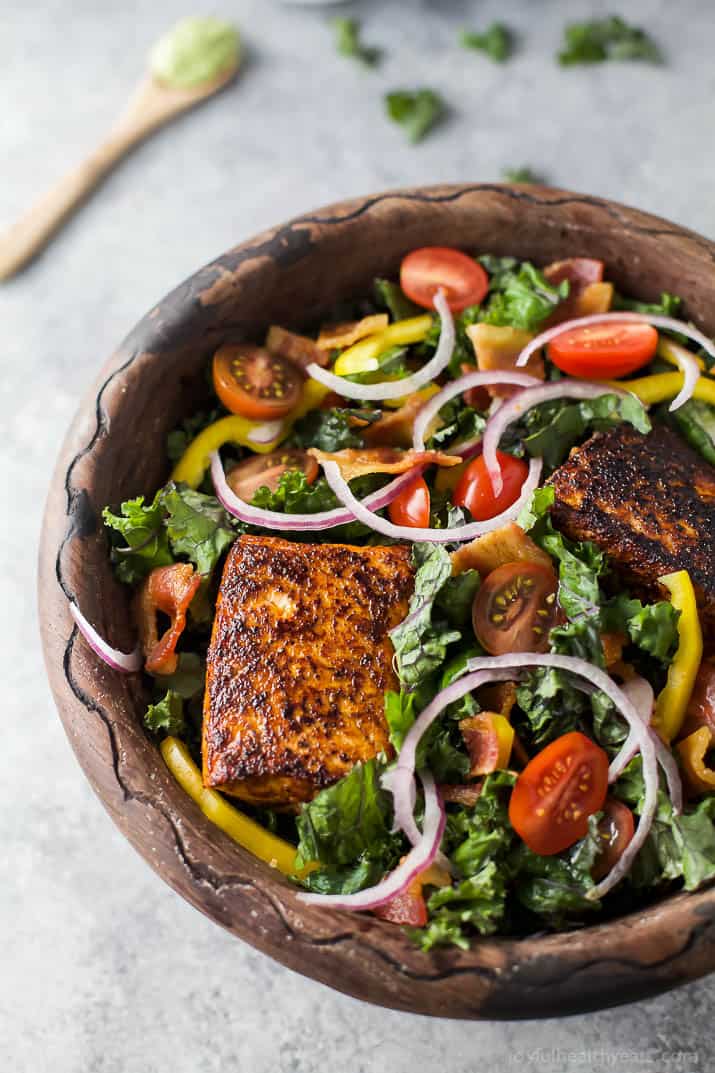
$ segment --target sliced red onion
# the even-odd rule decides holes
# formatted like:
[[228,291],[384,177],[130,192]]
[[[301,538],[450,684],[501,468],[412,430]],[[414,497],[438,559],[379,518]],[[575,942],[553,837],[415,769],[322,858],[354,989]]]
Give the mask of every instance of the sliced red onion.
[[306,371],[309,376],[343,397],[368,401],[400,398],[413,393],[425,386],[437,377],[448,365],[453,353],[455,342],[455,331],[453,318],[443,290],[441,288],[434,297],[434,304],[441,321],[440,338],[434,355],[423,367],[408,377],[394,381],[388,381],[372,384],[358,384],[324,369],[315,363],[308,365]]
[[[317,531],[349,523],[355,520],[356,516],[350,509],[342,508],[311,514],[290,514],[258,508],[241,499],[228,485],[218,451],[210,454],[212,479],[217,497],[227,512],[247,524],[284,531]],[[417,476],[421,473],[424,467],[418,466],[400,475],[383,488],[367,496],[361,505],[368,510],[380,510],[386,506]]]
[[[637,675],[621,685],[622,691],[631,701],[646,725],[650,725],[655,697],[651,685],[642,677]],[[609,766],[609,783],[614,783],[638,752],[638,744],[632,729],[622,747]]]
[[417,528],[396,525],[378,515],[367,505],[367,501],[361,502],[356,499],[341,474],[338,464],[330,460],[320,459],[327,482],[339,500],[350,511],[352,516],[375,531],[394,539],[416,542],[454,543],[468,541],[500,527],[518,515],[524,505],[529,502],[532,493],[539,483],[543,464],[541,459],[531,459],[529,467],[529,472],[516,502],[500,514],[488,520],[474,522],[455,528],[438,529],[434,528]]
[[133,673],[141,669],[143,659],[139,645],[130,653],[125,653],[109,645],[100,635],[82,614],[76,604],[70,601],[69,606],[70,612],[80,632],[91,649],[111,668],[122,673]]
[[383,905],[403,893],[422,872],[431,865],[437,856],[444,831],[446,819],[445,809],[430,772],[422,772],[420,776],[424,791],[425,804],[423,830],[417,842],[405,857],[401,864],[379,883],[374,886],[351,895],[330,895],[306,893],[299,893],[296,898],[309,905],[356,911],[370,910]]
[[282,420],[274,420],[257,426],[247,434],[247,438],[252,442],[259,444],[269,443],[274,440],[282,433],[284,425]]
[[393,795],[394,812],[393,832],[402,831],[413,845],[417,845],[422,837],[414,817],[414,812],[416,801],[416,784],[414,778],[403,768],[395,766],[384,773],[381,778],[381,785]]
[[[424,436],[430,424],[444,406],[455,397],[473,388],[499,384],[511,385],[524,388],[538,386],[542,383],[531,375],[510,370],[472,371],[449,383],[437,394],[430,398],[418,412],[413,427],[413,448],[420,451],[425,450]],[[455,448],[450,453],[462,453]]]
[[[447,705],[489,681],[513,678],[515,672],[526,668],[554,667],[585,681],[604,693],[625,718],[638,743],[643,760],[643,774],[645,791],[643,809],[633,838],[612,871],[587,894],[588,899],[597,900],[614,887],[628,871],[645,840],[652,824],[657,804],[658,776],[656,750],[648,729],[632,702],[604,671],[581,659],[555,654],[515,653],[498,657],[480,657],[470,660],[467,665],[469,673],[440,692],[418,717],[406,736],[390,781],[396,815],[403,815],[411,796],[411,782],[414,778],[416,751],[422,736]],[[406,774],[398,777],[394,772],[399,768]],[[400,795],[401,800],[396,800],[394,795]]]
[[[636,676],[621,686],[622,691],[629,697],[648,729],[655,749],[658,762],[665,775],[669,795],[674,812],[677,816],[682,812],[683,802],[682,783],[677,763],[670,749],[650,725],[654,706],[654,692],[649,683],[642,677]],[[631,730],[620,751],[612,761],[609,768],[609,783],[615,782],[638,752],[638,744]]]
[[[655,327],[679,333],[699,344],[711,357],[715,358],[715,344],[699,330],[679,320],[665,316],[631,312],[612,312],[571,319],[547,330],[529,342],[521,352],[516,362],[516,366],[525,366],[533,353],[564,332],[576,328],[611,322],[649,323]],[[693,391],[701,372],[695,357],[684,351],[673,354],[684,375],[683,387],[669,406],[671,411],[676,410],[692,397]]]
[[626,394],[601,384],[585,381],[563,380],[526,388],[507,400],[503,404],[488,422],[483,436],[483,455],[495,495],[499,496],[503,487],[501,469],[497,456],[498,445],[507,427],[535,405],[560,398],[583,399],[597,398],[607,394]]

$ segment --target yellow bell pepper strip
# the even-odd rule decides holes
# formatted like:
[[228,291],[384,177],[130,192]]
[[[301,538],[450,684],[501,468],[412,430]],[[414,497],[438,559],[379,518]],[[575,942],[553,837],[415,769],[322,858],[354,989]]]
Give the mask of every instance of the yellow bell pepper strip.
[[[674,398],[682,387],[684,378],[682,373],[678,372],[654,374],[632,380],[616,381],[602,381],[605,388],[614,388],[628,391],[635,395],[644,405],[648,406]],[[693,396],[715,406],[715,380],[701,375],[695,385]]]
[[715,742],[715,736],[710,726],[702,726],[694,732],[679,742],[676,747],[685,779],[688,786],[694,793],[702,793],[715,791],[715,771],[708,767],[705,761],[706,755]]
[[161,742],[160,749],[165,763],[180,786],[197,805],[208,819],[236,842],[255,856],[286,875],[301,877],[317,866],[311,863],[298,871],[295,866],[296,847],[267,830],[226,801],[218,792],[204,786],[200,770],[194,762],[185,743],[176,737],[168,736]]
[[680,366],[677,355],[684,354],[694,359],[702,371],[706,371],[705,362],[680,344],[669,338],[664,336],[660,336],[657,347],[657,355],[669,363],[679,368]]
[[318,406],[330,390],[316,381],[306,380],[300,402],[284,420],[280,434],[268,443],[254,443],[248,435],[264,422],[253,421],[238,415],[230,415],[220,419],[203,429],[191,442],[176,465],[171,475],[172,481],[185,483],[194,489],[199,486],[209,465],[209,455],[228,443],[246,447],[258,454],[266,454],[274,451],[286,437],[296,420]]
[[659,578],[659,582],[668,589],[673,607],[681,612],[678,623],[678,648],[669,669],[666,684],[657,699],[652,725],[667,744],[677,737],[684,721],[688,704],[702,657],[703,642],[695,595],[688,571],[678,571]]
[[423,341],[432,326],[433,317],[429,314],[419,316],[399,321],[349,347],[340,354],[332,370],[336,375],[347,376],[376,371],[379,367],[378,356],[390,347],[407,345]]

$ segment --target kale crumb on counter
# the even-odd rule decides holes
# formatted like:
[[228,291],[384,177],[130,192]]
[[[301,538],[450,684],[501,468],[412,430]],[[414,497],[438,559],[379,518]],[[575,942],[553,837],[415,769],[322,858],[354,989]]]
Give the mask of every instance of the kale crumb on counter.
[[397,90],[390,92],[385,96],[385,103],[388,115],[396,123],[402,126],[409,142],[414,144],[420,142],[448,114],[445,102],[438,92],[429,88],[421,88],[413,91]]
[[355,18],[336,17],[331,22],[335,35],[335,43],[337,52],[342,56],[355,59],[364,65],[370,67],[376,66],[380,61],[382,54],[380,48],[365,45],[362,40],[360,23]]
[[514,36],[511,30],[502,23],[493,22],[484,33],[463,29],[459,36],[459,42],[463,48],[475,51],[482,51],[491,58],[494,62],[503,63],[511,56],[514,46]]
[[564,28],[564,46],[557,56],[560,65],[567,66],[615,61],[638,60],[658,64],[663,63],[663,56],[658,46],[645,30],[631,25],[617,15],[568,25]]

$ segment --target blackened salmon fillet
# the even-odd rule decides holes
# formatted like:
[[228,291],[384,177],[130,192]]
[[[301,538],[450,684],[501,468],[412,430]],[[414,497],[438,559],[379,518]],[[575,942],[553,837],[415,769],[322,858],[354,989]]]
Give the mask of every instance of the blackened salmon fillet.
[[663,598],[657,577],[678,570],[687,570],[692,579],[702,619],[715,627],[715,469],[667,427],[658,426],[645,436],[626,424],[594,436],[572,452],[568,460],[550,477],[556,494],[551,516],[557,528],[573,539],[594,541],[608,554],[615,570],[632,588],[650,597]]
[[399,687],[392,667],[393,651],[388,632],[406,616],[413,583],[410,549],[405,546],[357,547],[342,545],[296,543],[273,537],[243,536],[231,548],[222,577],[208,655],[202,743],[204,783],[251,802],[286,808],[312,798],[317,791],[345,775],[354,765],[390,748],[384,709],[384,692]]

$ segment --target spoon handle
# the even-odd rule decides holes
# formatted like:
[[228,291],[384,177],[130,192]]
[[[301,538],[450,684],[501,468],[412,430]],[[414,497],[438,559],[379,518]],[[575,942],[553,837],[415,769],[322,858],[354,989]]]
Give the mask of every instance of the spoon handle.
[[78,166],[65,175],[56,185],[39,198],[32,208],[26,213],[0,237],[0,280],[7,279],[16,273],[44,248],[53,235],[111,169],[147,131],[121,124]]

